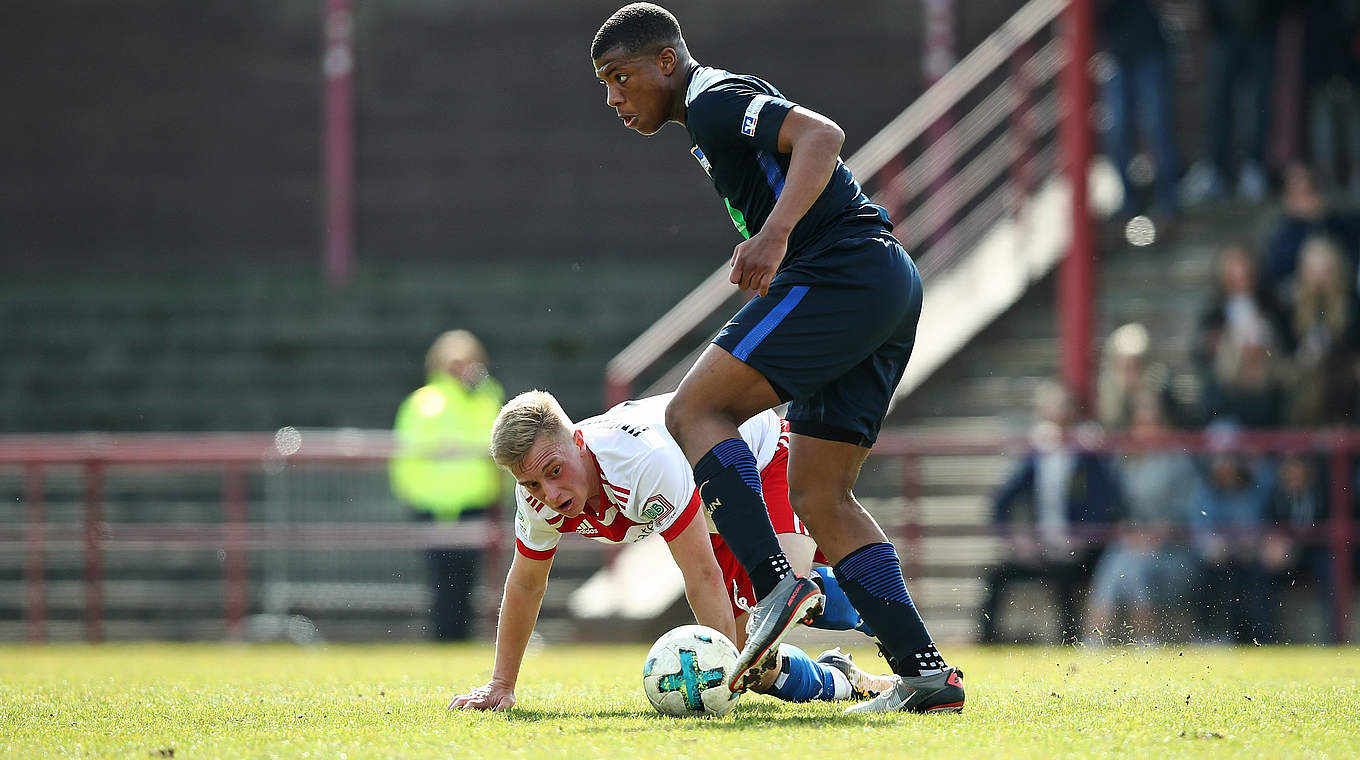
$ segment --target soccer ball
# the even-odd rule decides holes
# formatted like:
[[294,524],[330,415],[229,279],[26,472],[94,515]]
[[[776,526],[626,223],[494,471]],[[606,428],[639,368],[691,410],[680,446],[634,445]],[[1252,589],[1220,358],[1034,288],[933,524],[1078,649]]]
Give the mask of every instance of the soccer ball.
[[659,638],[648,653],[643,670],[643,685],[648,700],[656,710],[664,715],[679,717],[724,716],[734,708],[740,695],[729,690],[726,683],[735,666],[739,653],[734,644],[720,632],[701,625],[687,625],[673,629]]

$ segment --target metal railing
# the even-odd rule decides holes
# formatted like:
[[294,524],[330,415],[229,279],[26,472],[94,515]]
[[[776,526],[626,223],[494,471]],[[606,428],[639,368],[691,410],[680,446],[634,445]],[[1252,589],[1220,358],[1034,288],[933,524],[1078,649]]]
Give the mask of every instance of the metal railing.
[[[1054,82],[1064,62],[1061,44],[1053,30],[1067,0],[1031,0],[849,158],[845,163],[874,201],[886,207],[897,224],[897,236],[918,261],[924,278],[947,269],[997,222],[1007,216],[1017,217],[1028,199],[1057,168],[1057,151],[1052,134],[1061,115]],[[672,390],[702,346],[691,352],[638,395],[636,385],[651,368],[697,332],[716,311],[741,294],[728,282],[729,266],[722,265],[608,363],[605,375],[606,407],[633,397]],[[966,112],[952,123],[955,112]]]
[[[1230,454],[1264,457],[1292,454],[1307,455],[1325,463],[1327,521],[1294,532],[1301,543],[1325,547],[1329,552],[1334,593],[1331,601],[1329,626],[1339,644],[1350,641],[1352,590],[1356,544],[1353,524],[1357,510],[1355,464],[1360,451],[1360,429],[1306,430],[1241,431],[1229,437],[1203,432],[1174,432],[1150,438],[1138,438],[1126,434],[1085,437],[1067,442],[1071,449],[1113,455],[1176,451],[1187,456]],[[993,524],[942,524],[922,519],[923,490],[927,487],[921,464],[930,459],[1004,454],[1017,457],[1031,450],[1031,442],[1023,437],[1001,437],[989,434],[884,430],[870,456],[899,460],[903,511],[896,523],[895,538],[899,546],[907,577],[929,577],[943,571],[921,561],[923,544],[933,538],[987,538],[1006,541]],[[1101,544],[1118,532],[1115,524],[1072,526],[1072,535]],[[1271,527],[1263,521],[1260,531]]]
[[[19,482],[18,498],[10,502],[13,517],[0,524],[0,555],[23,558],[22,605],[26,638],[37,641],[46,639],[48,555],[79,551],[83,565],[84,638],[95,641],[104,637],[106,557],[114,553],[154,556],[174,550],[213,551],[220,560],[221,586],[220,615],[227,638],[242,637],[246,617],[269,604],[257,584],[268,582],[268,573],[247,573],[247,565],[268,564],[261,558],[279,553],[330,552],[348,565],[356,556],[455,546],[484,546],[492,556],[482,576],[490,621],[494,616],[509,524],[508,514],[476,525],[413,523],[394,515],[377,515],[370,520],[283,522],[271,518],[268,492],[258,481],[320,467],[323,479],[337,480],[336,473],[375,468],[396,452],[388,432],[308,431],[299,436],[242,435],[0,436],[0,477]],[[865,471],[895,468],[899,479],[884,495],[864,499],[898,542],[907,575],[927,588],[917,601],[971,615],[960,601],[955,579],[975,579],[984,560],[973,558],[946,569],[935,565],[940,541],[1000,541],[988,509],[991,484],[966,457],[987,457],[1003,461],[1028,449],[1028,442],[1020,437],[883,431]],[[1354,512],[1353,462],[1360,449],[1360,430],[1245,432],[1228,441],[1196,433],[1168,435],[1152,440],[1115,436],[1080,442],[1088,450],[1113,453],[1168,450],[1187,453],[1308,454],[1327,462],[1329,518],[1301,535],[1329,549],[1336,590],[1330,611],[1333,627],[1344,641],[1350,624]],[[104,509],[111,475],[133,472],[144,478],[163,478],[187,471],[206,473],[219,489],[195,523],[172,519],[109,521]],[[931,508],[931,469],[952,458],[966,465],[957,478],[969,485],[970,519],[961,520],[958,510]],[[64,495],[73,498],[58,517],[49,513],[50,475],[68,481]],[[605,545],[583,539],[563,542],[564,549],[597,551]],[[1081,526],[1092,539],[1102,540],[1111,526]],[[184,593],[191,586],[168,574],[167,583]],[[966,622],[956,627],[958,637],[969,635]],[[376,481],[386,487],[385,470]],[[943,590],[931,592],[932,581]]]
[[[372,490],[387,491],[386,462],[403,451],[387,431],[299,431],[286,427],[277,434],[100,434],[0,436],[0,472],[17,472],[22,481],[23,518],[0,526],[0,553],[24,553],[25,615],[29,640],[45,639],[47,556],[56,553],[80,553],[83,561],[85,639],[95,641],[103,639],[105,559],[109,553],[216,552],[222,567],[222,613],[228,638],[243,637],[248,597],[247,554],[271,554],[284,557],[299,552],[336,553],[481,547],[493,567],[504,546],[504,519],[447,524],[401,521],[392,504],[369,503],[349,512],[347,521],[328,520],[326,512],[339,511],[330,494],[315,497],[324,512],[289,516],[285,479],[316,469],[319,481],[334,481],[336,470],[368,472],[367,502],[376,502]],[[218,482],[219,509],[188,522],[131,519],[113,523],[104,517],[111,474],[147,487],[159,479],[182,477],[187,473]],[[49,522],[49,480],[58,473],[64,481],[79,482],[78,519]],[[263,503],[263,515],[250,516],[250,503]],[[456,456],[458,451],[420,452],[424,456]],[[287,573],[273,572],[273,579],[283,584]],[[204,499],[201,481],[193,498]]]

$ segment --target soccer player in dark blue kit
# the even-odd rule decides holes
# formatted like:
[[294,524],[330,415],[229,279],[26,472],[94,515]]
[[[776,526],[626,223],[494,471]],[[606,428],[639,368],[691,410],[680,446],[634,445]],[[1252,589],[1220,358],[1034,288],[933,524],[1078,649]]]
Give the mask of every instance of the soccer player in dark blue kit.
[[910,354],[921,309],[922,285],[915,265],[892,233],[886,211],[870,202],[839,157],[844,134],[832,120],[791,102],[762,79],[701,65],[690,56],[675,17],[651,3],[633,3],[615,12],[598,30],[590,49],[596,76],[605,86],[607,102],[628,128],[650,136],[672,121],[688,129],[692,153],[712,180],[744,240],[733,250],[731,282],[758,294],[729,321],[684,378],[667,410],[666,425],[689,459],[707,511],[751,579],[760,601],[751,611],[746,645],[729,686],[743,691],[774,664],[778,641],[797,623],[812,618],[825,599],[815,581],[793,574],[769,522],[752,452],[738,435],[738,425],[757,413],[787,402],[791,434],[788,474],[791,504],[831,561],[845,593],[877,635],[899,685],[851,711],[960,711],[965,699],[961,673],[944,662],[909,596],[895,549],[851,492]]

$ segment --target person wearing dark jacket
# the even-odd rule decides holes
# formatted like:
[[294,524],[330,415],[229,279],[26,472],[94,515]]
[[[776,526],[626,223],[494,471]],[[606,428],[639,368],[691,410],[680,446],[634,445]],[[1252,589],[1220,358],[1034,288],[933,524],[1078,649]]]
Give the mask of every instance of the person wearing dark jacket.
[[1341,635],[1331,610],[1336,588],[1332,572],[1332,554],[1326,540],[1318,533],[1329,517],[1323,465],[1315,459],[1301,454],[1288,454],[1280,461],[1276,480],[1267,506],[1266,519],[1269,526],[1262,545],[1262,561],[1269,578],[1270,614],[1269,642],[1280,640],[1282,594],[1302,581],[1313,584],[1322,616],[1326,621],[1324,643],[1337,643]]
[[1303,163],[1293,163],[1285,169],[1280,215],[1267,239],[1263,270],[1263,283],[1274,290],[1276,301],[1286,306],[1292,304],[1302,248],[1309,238],[1321,237],[1333,240],[1340,248],[1347,264],[1354,270],[1360,261],[1360,216],[1335,207],[1319,184],[1313,169]]
[[1078,594],[1087,581],[1100,545],[1079,528],[1107,523],[1118,495],[1114,473],[1103,455],[1070,447],[1064,439],[1073,421],[1072,400],[1066,391],[1056,384],[1046,384],[1038,391],[1036,403],[1040,419],[1032,435],[1033,447],[994,498],[995,522],[1014,547],[1010,557],[990,569],[986,579],[987,594],[980,616],[980,638],[985,643],[998,641],[997,620],[1005,587],[1016,580],[1039,580],[1053,591],[1059,608],[1062,640],[1070,643],[1078,638]]
[[1202,386],[1200,419],[1230,421],[1249,429],[1276,427],[1281,423],[1287,406],[1279,357],[1293,348],[1285,342],[1293,335],[1283,311],[1276,302],[1272,291],[1257,281],[1253,257],[1243,245],[1231,244],[1221,250],[1218,257],[1219,283],[1211,301],[1201,314],[1192,355]]

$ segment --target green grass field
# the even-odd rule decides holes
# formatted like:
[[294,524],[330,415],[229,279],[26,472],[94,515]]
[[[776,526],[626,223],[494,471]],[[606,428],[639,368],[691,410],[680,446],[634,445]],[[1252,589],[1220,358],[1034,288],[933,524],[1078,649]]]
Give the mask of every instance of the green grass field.
[[[0,747],[7,757],[342,758],[608,758],[622,760],[717,757],[805,758],[1142,757],[1360,758],[1360,649],[1282,648],[1218,649],[1073,649],[1009,648],[946,650],[967,673],[968,707],[962,715],[844,717],[838,704],[789,705],[756,694],[745,697],[731,716],[715,720],[669,719],[653,713],[640,690],[640,672],[645,646],[549,647],[530,655],[518,691],[519,705],[507,714],[448,713],[444,706],[461,688],[481,684],[489,674],[490,650],[487,646],[242,646],[139,645],[0,647]],[[882,664],[867,648],[854,653],[863,664]]]

